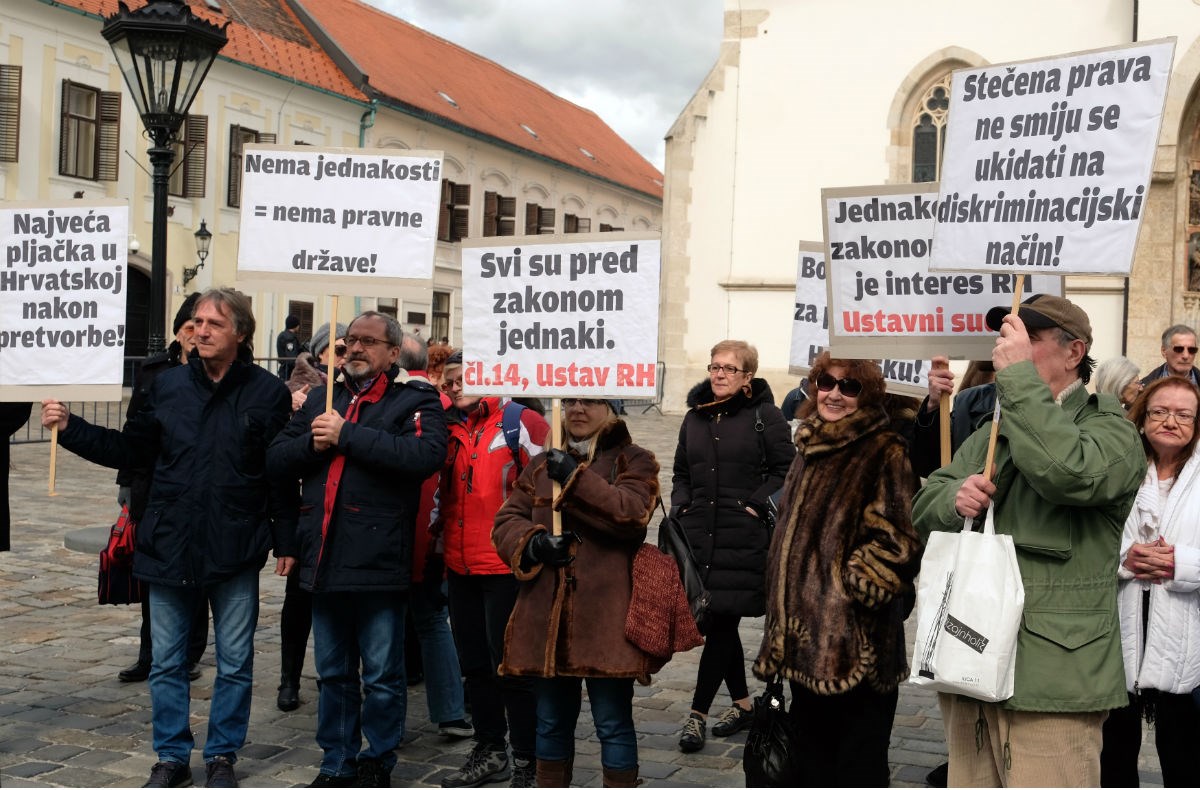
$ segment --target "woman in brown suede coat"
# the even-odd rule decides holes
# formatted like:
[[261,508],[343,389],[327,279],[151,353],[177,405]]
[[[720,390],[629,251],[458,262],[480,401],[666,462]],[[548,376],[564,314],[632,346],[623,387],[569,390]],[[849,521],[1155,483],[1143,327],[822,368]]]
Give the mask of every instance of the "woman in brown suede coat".
[[[536,773],[539,786],[565,787],[570,784],[574,750],[574,734],[581,703],[581,685],[586,683],[601,750],[604,786],[636,786],[638,773],[637,748],[632,711],[633,679],[648,683],[650,672],[662,665],[624,638],[624,627],[631,596],[631,562],[645,538],[647,524],[658,495],[658,464],[651,452],[632,444],[625,422],[617,420],[606,400],[563,399],[566,451],[554,449],[531,462],[496,516],[493,540],[501,557],[508,561],[522,586],[506,631],[501,674],[534,677],[537,702]],[[551,536],[552,508],[561,511],[562,535]],[[555,481],[563,484],[556,501],[551,490]]]
[[908,673],[903,625],[914,601],[913,581],[923,547],[911,523],[911,503],[916,481],[910,467],[906,442],[889,427],[890,418],[884,408],[884,382],[878,366],[871,361],[830,359],[828,351],[816,359],[809,376],[817,397],[805,403],[795,441],[799,451],[785,481],[779,521],[768,555],[766,623],[754,674],[765,680],[778,675],[789,680],[792,699],[790,714],[798,729],[797,745],[805,771],[801,786],[888,786],[889,780],[888,747],[900,682]]

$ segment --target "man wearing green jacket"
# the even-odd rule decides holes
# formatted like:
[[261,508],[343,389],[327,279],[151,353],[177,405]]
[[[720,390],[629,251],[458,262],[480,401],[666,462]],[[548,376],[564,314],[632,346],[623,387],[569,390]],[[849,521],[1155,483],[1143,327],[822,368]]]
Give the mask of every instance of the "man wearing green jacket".
[[1091,327],[1086,313],[1065,298],[1042,294],[1026,299],[1015,316],[998,307],[988,313],[988,326],[1001,331],[993,352],[1001,420],[992,474],[984,473],[990,426],[979,429],[962,446],[950,464],[933,474],[914,500],[913,522],[924,538],[934,530],[959,531],[965,516],[981,517],[994,499],[996,531],[1013,537],[1025,592],[1024,615],[1018,637],[1014,696],[1002,703],[985,703],[959,695],[939,694],[950,759],[949,786],[1100,786],[1101,728],[1108,710],[1127,704],[1117,614],[1117,566],[1122,526],[1147,467],[1137,433],[1114,397],[1089,395],[1083,387],[1091,375]]

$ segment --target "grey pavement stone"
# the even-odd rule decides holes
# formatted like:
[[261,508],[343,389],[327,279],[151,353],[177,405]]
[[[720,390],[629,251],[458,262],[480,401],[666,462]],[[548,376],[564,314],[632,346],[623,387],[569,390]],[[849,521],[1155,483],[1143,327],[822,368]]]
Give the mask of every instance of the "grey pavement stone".
[[47,773],[62,768],[59,764],[51,762],[24,762],[9,767],[5,770],[6,775],[21,777],[32,777]]

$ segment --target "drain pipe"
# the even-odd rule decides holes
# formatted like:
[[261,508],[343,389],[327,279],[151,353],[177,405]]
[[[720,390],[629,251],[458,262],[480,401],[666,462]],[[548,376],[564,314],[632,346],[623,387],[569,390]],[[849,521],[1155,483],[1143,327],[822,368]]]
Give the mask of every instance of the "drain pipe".
[[360,118],[359,139],[358,144],[360,149],[364,147],[367,130],[374,127],[378,104],[378,99],[370,99],[369,108],[365,110]]

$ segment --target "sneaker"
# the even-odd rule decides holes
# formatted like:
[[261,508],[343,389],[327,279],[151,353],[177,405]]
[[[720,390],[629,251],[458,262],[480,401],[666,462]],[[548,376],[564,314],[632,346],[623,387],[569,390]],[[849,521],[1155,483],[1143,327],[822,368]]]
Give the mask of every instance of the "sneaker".
[[439,722],[438,729],[440,735],[448,738],[461,739],[473,737],[475,731],[472,724],[463,719],[459,719],[440,723]]
[[497,750],[485,744],[476,743],[462,768],[443,779],[441,786],[446,788],[463,787],[477,787],[484,784],[498,782],[509,779],[511,774],[507,753],[502,749]]
[[698,751],[703,748],[706,738],[706,723],[704,718],[695,713],[691,713],[685,722],[678,745],[681,751],[687,753]]
[[206,763],[206,787],[213,788],[235,788],[239,787],[234,771],[232,762],[227,756],[219,755]]
[[379,787],[383,788],[390,787],[390,772],[378,759],[364,758],[359,758],[357,765],[357,786],[366,788]]
[[149,780],[142,787],[162,787],[166,788],[177,787],[186,787],[192,785],[192,777],[189,765],[171,761],[157,762],[152,768]]
[[536,761],[533,759],[525,759],[514,757],[512,763],[513,763],[510,787],[517,788],[525,788],[536,787]]
[[753,718],[752,712],[735,705],[719,717],[718,721],[713,725],[712,730],[713,735],[719,737],[726,737],[734,734],[749,726]]
[[359,787],[359,780],[357,776],[336,776],[324,773],[319,773],[312,783],[307,786],[316,788],[325,787]]

